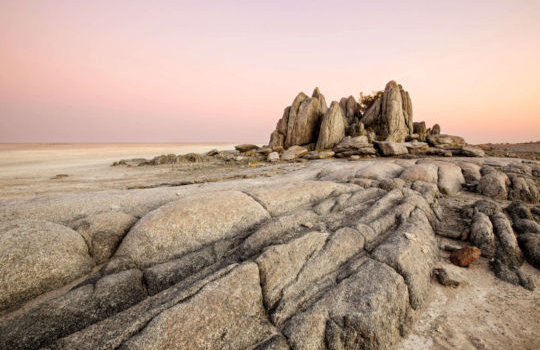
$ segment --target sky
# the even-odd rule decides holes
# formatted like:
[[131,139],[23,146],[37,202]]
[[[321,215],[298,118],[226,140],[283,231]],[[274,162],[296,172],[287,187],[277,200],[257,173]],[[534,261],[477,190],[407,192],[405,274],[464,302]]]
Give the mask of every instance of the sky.
[[479,1],[303,1],[220,1],[58,0],[0,0],[0,142],[247,142],[266,143],[283,111],[300,91],[310,94],[317,85],[328,101],[383,89],[388,80],[396,80],[411,94],[415,122],[425,120],[428,126],[439,122],[443,133],[462,135],[469,143],[540,141],[540,0]]

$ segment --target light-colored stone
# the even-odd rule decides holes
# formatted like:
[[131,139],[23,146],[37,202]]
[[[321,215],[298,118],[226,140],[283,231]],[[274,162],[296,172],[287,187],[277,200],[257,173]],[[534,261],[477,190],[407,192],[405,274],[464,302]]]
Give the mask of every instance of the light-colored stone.
[[278,162],[280,159],[279,153],[277,152],[272,152],[268,154],[267,159],[268,162]]
[[478,188],[478,192],[483,195],[496,199],[507,199],[508,195],[507,186],[510,185],[510,181],[507,175],[501,172],[497,171],[492,171],[482,176],[481,180],[479,181]]
[[382,141],[376,143],[383,156],[396,156],[401,155],[408,154],[408,148],[402,143],[393,142],[389,141]]
[[125,237],[117,251],[115,257],[128,258],[138,266],[145,266],[166,261],[198,249],[205,245],[221,239],[225,239],[233,236],[268,218],[268,213],[260,204],[246,194],[236,191],[221,191],[190,196],[168,204],[149,213],[138,222]]
[[296,145],[302,145],[311,143],[316,141],[315,139],[320,125],[320,121],[323,115],[319,100],[316,98],[306,98],[301,104],[296,115],[294,117],[290,114],[289,121],[289,126],[286,141],[286,146],[289,147]]
[[84,240],[78,233],[67,227],[45,221],[18,220],[10,222],[0,222],[0,310],[22,303],[45,292],[58,288],[90,271],[94,264],[88,252],[88,248]]
[[72,226],[77,232],[83,236],[89,248],[89,252],[96,264],[100,264],[104,262],[112,256],[122,238],[137,220],[134,216],[120,212],[110,211],[108,212],[92,215],[77,221]]
[[324,246],[328,235],[320,232],[312,232],[285,244],[272,246],[266,249],[256,260],[260,270],[262,288],[265,304],[269,308],[273,308],[276,303],[281,298],[284,288],[294,282],[309,257]]
[[287,337],[292,348],[304,350],[319,349],[327,349],[326,344],[330,344],[337,349],[359,348],[364,349],[392,349],[400,339],[400,333],[404,333],[410,323],[408,296],[407,288],[402,278],[391,268],[386,265],[366,258],[360,265],[353,275],[348,278],[305,311],[294,316],[286,325],[283,332]]
[[293,182],[276,185],[257,188],[249,191],[249,193],[259,200],[264,205],[271,215],[280,215],[306,204],[315,202],[327,197],[332,193],[339,194],[353,191],[352,187],[346,185],[322,181],[303,181],[301,182]]
[[253,263],[246,263],[234,269],[222,278],[208,284],[192,297],[168,309],[157,316],[138,334],[126,342],[120,349],[124,350],[151,349],[155,350],[176,349],[243,349],[254,345],[279,334],[273,325],[267,319],[263,305],[257,265]]
[[399,176],[403,170],[403,167],[393,163],[387,162],[375,162],[364,168],[356,172],[356,177],[360,177],[365,178],[376,180],[382,180],[394,178]]
[[461,149],[461,154],[465,156],[472,157],[483,157],[485,156],[485,152],[481,149],[477,147],[469,146],[462,146]]
[[420,181],[433,183],[437,184],[438,180],[438,169],[437,165],[430,163],[422,163],[420,164],[416,164],[404,169],[400,176],[401,179],[408,181]]
[[397,142],[404,142],[407,135],[413,134],[412,113],[412,104],[409,94],[399,85],[394,81],[390,81],[386,86],[382,95],[370,108],[365,114],[362,121],[366,127],[374,130],[379,140],[383,140]]
[[308,149],[305,147],[294,145],[293,145],[283,152],[281,156],[281,160],[286,161],[288,161],[293,160],[302,156],[308,152]]
[[335,100],[331,105],[327,112],[323,116],[320,128],[318,140],[316,146],[317,149],[328,149],[333,147],[341,141],[345,136],[345,120],[341,108]]
[[465,182],[465,180],[460,167],[452,163],[440,162],[438,170],[438,186],[441,193],[449,195],[454,195],[460,191],[462,186]]

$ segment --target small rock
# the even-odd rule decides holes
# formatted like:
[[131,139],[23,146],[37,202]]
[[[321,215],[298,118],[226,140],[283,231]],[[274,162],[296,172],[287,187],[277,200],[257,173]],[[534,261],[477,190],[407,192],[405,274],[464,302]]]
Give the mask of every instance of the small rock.
[[361,159],[362,158],[358,155],[352,155],[347,159],[350,161],[356,161]]
[[256,145],[252,144],[242,144],[240,145],[235,146],[235,149],[239,151],[240,152],[246,152],[252,150],[256,150],[260,148]]
[[279,153],[277,152],[270,152],[272,153],[268,154],[267,161],[270,162],[278,162],[280,160]]
[[378,147],[380,151],[383,156],[396,156],[401,155],[408,154],[408,148],[402,143],[400,143],[387,141],[385,142],[379,142],[375,143]]
[[485,156],[485,152],[481,149],[477,147],[469,146],[462,146],[461,149],[461,154],[465,156],[472,157],[483,157]]
[[434,147],[443,145],[452,146],[461,146],[465,144],[464,138],[457,136],[441,134],[440,134],[438,135],[428,135],[427,137],[427,141],[430,145]]
[[446,270],[442,268],[437,268],[433,270],[433,274],[441,285],[449,287],[458,287],[460,284],[460,282],[452,279],[449,276]]
[[289,148],[282,154],[281,159],[285,161],[290,161],[302,156],[308,152],[308,149],[304,147],[294,145],[296,146],[292,146]]
[[468,246],[470,247],[465,247],[458,250],[454,252],[450,255],[450,260],[454,265],[462,267],[467,267],[475,261],[481,256],[481,252],[479,248],[472,246]]
[[273,152],[273,149],[269,147],[263,147],[259,149],[256,152],[260,154],[267,155]]
[[[59,174],[55,175],[52,179],[60,179],[65,178],[69,176],[68,174]],[[118,162],[117,164],[119,164]]]
[[209,156],[214,156],[218,154],[220,152],[216,149],[211,149],[213,150],[208,151],[206,155]]

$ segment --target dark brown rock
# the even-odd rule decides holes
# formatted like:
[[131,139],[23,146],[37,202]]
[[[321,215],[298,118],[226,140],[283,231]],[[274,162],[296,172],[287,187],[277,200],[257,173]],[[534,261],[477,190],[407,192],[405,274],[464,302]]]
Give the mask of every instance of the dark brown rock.
[[478,248],[471,246],[465,247],[453,252],[450,256],[450,260],[454,265],[462,267],[466,267],[474,262],[481,256],[481,252]]

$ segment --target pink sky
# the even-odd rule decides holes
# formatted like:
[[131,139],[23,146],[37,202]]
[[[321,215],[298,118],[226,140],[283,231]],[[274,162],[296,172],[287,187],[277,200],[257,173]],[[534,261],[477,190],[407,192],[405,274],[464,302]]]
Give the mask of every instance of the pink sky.
[[540,1],[293,1],[82,1],[0,0],[0,142],[266,142],[282,112],[299,91],[311,92],[318,85],[328,101],[384,88],[387,81],[396,80],[411,93],[415,120],[425,120],[429,125],[439,122],[444,133],[463,135],[470,143],[540,140]]

